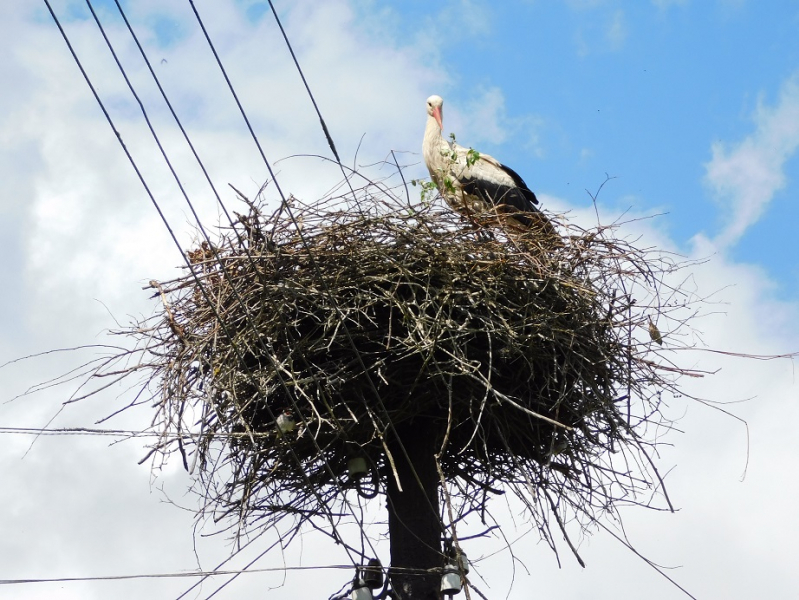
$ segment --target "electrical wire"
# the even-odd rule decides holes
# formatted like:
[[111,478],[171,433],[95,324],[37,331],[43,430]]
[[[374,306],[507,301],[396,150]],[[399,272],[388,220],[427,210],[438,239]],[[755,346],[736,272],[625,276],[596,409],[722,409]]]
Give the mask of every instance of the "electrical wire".
[[0,585],[13,585],[43,583],[78,582],[127,580],[140,579],[208,577],[275,572],[315,570],[352,570],[352,565],[320,565],[318,566],[295,566],[269,567],[253,569],[233,570],[189,571],[158,573],[123,575],[47,578],[0,579]]
[[91,436],[124,437],[160,437],[160,434],[156,432],[139,432],[131,430],[103,429],[80,427],[46,428],[20,427],[8,426],[0,426],[0,434],[11,434],[57,436],[74,436],[78,435]]
[[[62,427],[58,428],[38,427],[6,426],[0,426],[0,435],[7,434],[55,436],[87,436],[110,437],[141,438],[151,437],[160,438],[164,434],[154,431],[141,431],[118,429],[110,429],[79,427]],[[233,432],[218,434],[203,434],[211,439],[220,440],[245,439],[252,436],[256,438],[272,437],[276,435],[273,430],[267,431]],[[194,440],[195,435],[190,432],[175,435],[184,440]]]
[[336,149],[335,144],[325,122],[314,96],[306,79],[283,26],[279,18],[276,10],[271,0],[268,1],[271,11],[278,26],[300,76],[318,117],[322,128],[330,148],[336,160],[341,165],[341,160]]
[[[206,577],[278,572],[295,571],[340,570],[351,570],[353,566],[344,564],[332,564],[330,565],[266,567],[262,568],[235,570],[188,571],[119,575],[44,578],[34,578],[0,579],[0,585],[15,585],[49,583],[74,582],[109,581],[143,579]],[[426,575],[432,572],[439,572],[443,569],[426,570],[407,568],[391,568],[396,571],[411,574]]]
[[271,11],[278,26],[296,68],[319,119],[322,130],[344,178],[348,185],[351,193],[355,202],[359,206],[354,189],[353,189],[349,178],[346,173],[332,137],[304,74],[285,30],[274,6],[272,0],[268,0]]

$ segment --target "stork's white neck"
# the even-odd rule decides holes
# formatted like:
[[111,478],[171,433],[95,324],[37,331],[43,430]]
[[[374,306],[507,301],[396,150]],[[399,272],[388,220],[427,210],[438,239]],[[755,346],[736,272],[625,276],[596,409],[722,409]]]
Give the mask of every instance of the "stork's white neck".
[[428,116],[423,141],[423,156],[426,164],[431,172],[431,174],[437,164],[442,161],[442,150],[445,151],[449,149],[449,145],[442,135],[441,129],[433,116]]

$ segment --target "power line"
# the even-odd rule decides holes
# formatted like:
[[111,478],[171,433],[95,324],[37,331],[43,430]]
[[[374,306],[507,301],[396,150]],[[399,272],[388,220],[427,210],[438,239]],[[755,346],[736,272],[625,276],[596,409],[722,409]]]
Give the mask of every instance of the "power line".
[[[225,215],[234,232],[238,235],[237,230],[233,227],[234,223],[203,162],[199,156],[190,138],[172,105],[154,70],[119,1],[115,0],[115,3],[121,16],[145,63],[163,99],[182,134],[191,152],[199,166],[220,207]],[[202,225],[198,222],[198,226],[202,229]],[[247,253],[249,257],[249,251]]]
[[[163,437],[163,433],[155,431],[142,431],[118,429],[109,429],[80,427],[42,428],[28,427],[0,426],[0,435],[7,434],[58,436],[75,436],[79,435],[109,437]],[[234,439],[249,438],[251,433],[243,432],[231,432],[222,434],[213,434],[208,437],[212,439]],[[273,437],[277,434],[272,430],[266,431],[252,431],[251,434],[255,437]],[[194,440],[195,435],[190,432],[175,435],[185,440]]]
[[[0,585],[15,585],[49,583],[108,581],[143,579],[178,578],[207,577],[276,572],[319,570],[351,570],[353,565],[334,564],[330,565],[268,567],[251,569],[247,568],[238,570],[181,571],[177,572],[117,575],[74,577],[0,579]],[[392,567],[393,570],[410,574],[427,575],[431,571],[416,569]]]
[[278,26],[294,63],[320,122],[320,124],[329,146],[353,197],[353,200],[358,203],[356,195],[349,178],[346,173],[340,157],[337,151],[335,144],[313,94],[307,81],[285,30],[274,6],[272,0],[268,0],[271,11]]
[[81,427],[44,428],[3,426],[0,429],[0,434],[9,434],[63,436],[85,435],[90,436],[129,437],[157,437],[161,435],[156,432],[139,432],[131,430],[100,429]]
[[10,579],[0,579],[0,585],[13,585],[43,583],[105,581],[143,579],[208,577],[226,575],[238,575],[248,573],[258,573],[315,570],[351,570],[353,565],[321,565],[319,566],[298,566],[268,567],[255,569],[196,571],[119,575],[75,577],[45,578]]
[[[212,570],[216,571],[219,570],[241,552],[257,540],[264,534],[266,530],[262,530],[256,535],[252,537],[244,544],[238,547],[236,551],[221,562]],[[206,581],[207,577],[202,577],[180,595],[174,600],[180,600],[188,595],[191,591],[195,589]],[[264,554],[283,541],[279,536],[278,539],[266,548],[256,559],[260,559]],[[239,575],[237,574],[216,589],[213,593],[214,594],[233,581]],[[244,567],[244,571],[248,570],[252,563]]]
[[272,0],[268,0],[271,11],[278,26],[307,92],[319,119],[322,128],[330,148],[336,160],[341,165],[341,160],[336,149],[335,144],[329,131],[309,85],[306,79],[283,26],[273,5]]

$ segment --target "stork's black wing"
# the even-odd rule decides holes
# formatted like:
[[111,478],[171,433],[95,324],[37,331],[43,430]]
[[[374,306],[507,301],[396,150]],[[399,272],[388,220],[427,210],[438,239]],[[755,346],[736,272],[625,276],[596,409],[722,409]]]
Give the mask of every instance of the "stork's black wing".
[[500,164],[501,169],[510,176],[516,185],[531,204],[536,205],[540,202],[535,195],[528,187],[521,177],[512,169],[504,164]]

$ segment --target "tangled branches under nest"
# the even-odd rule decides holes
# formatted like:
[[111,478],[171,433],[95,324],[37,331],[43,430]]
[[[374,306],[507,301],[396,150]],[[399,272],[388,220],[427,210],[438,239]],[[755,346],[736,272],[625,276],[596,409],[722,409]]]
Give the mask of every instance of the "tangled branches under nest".
[[[484,507],[489,497],[512,489],[524,502],[549,543],[549,510],[561,527],[570,514],[589,516],[623,502],[638,502],[638,492],[658,487],[660,479],[649,456],[654,441],[647,428],[666,423],[659,411],[660,392],[674,388],[679,369],[659,367],[652,359],[647,324],[667,312],[660,303],[663,276],[681,265],[614,237],[612,228],[561,226],[561,241],[463,226],[456,216],[429,207],[382,203],[369,212],[293,202],[293,209],[266,217],[253,204],[233,229],[224,229],[212,247],[205,241],[188,254],[192,268],[177,280],[151,283],[163,303],[161,312],[135,329],[145,361],[158,412],[153,428],[163,434],[152,452],[181,452],[185,463],[197,471],[206,507],[249,523],[270,524],[288,515],[303,520],[324,512],[350,492],[369,497],[382,492],[393,471],[387,444],[394,427],[431,423],[442,448],[438,456],[448,500],[459,514]],[[277,417],[291,412],[297,428],[275,426]]]

